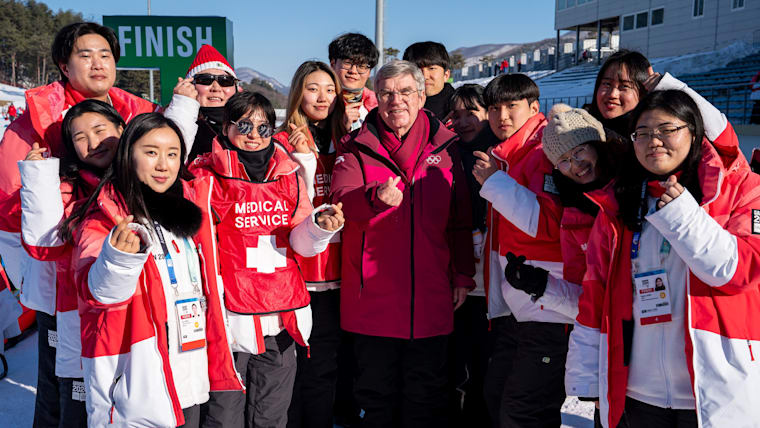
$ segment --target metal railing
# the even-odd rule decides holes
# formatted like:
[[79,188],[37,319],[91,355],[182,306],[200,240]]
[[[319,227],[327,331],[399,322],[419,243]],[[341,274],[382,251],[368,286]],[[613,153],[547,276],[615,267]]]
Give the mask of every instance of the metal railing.
[[[738,84],[715,86],[707,88],[691,87],[715,107],[725,114],[729,121],[735,125],[742,125],[750,122],[754,101],[750,99],[751,91],[748,83]],[[570,105],[571,107],[582,108],[584,104],[589,104],[594,100],[592,95],[584,96],[560,97],[554,97],[540,98],[539,100],[541,113],[547,114],[555,103],[564,103]]]

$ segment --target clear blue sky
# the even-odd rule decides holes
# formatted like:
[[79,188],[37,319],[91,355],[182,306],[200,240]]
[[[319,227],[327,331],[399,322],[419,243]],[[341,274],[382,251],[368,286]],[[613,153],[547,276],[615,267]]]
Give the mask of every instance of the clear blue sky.
[[[334,37],[345,32],[360,32],[374,40],[375,26],[375,0],[340,1],[276,0],[261,1],[257,0],[152,0],[151,8],[152,15],[197,16],[225,16],[234,23],[235,66],[247,66],[289,85],[292,74],[300,63],[308,59],[327,60],[327,46]],[[433,40],[441,42],[450,50],[460,47],[491,43],[528,42],[554,36],[554,0],[460,0],[456,1],[412,0],[385,0],[385,46],[402,50],[415,41]],[[147,1],[41,0],[53,10],[70,9],[81,13],[87,18],[102,23],[102,15],[141,15],[147,12]]]

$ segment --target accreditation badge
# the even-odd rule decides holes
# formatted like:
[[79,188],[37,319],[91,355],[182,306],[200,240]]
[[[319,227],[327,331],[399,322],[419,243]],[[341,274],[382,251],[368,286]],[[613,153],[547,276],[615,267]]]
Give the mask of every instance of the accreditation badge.
[[194,297],[176,301],[175,304],[176,309],[180,351],[184,352],[196,349],[204,348],[206,344],[205,331],[205,317],[201,302],[198,297]]
[[634,275],[635,298],[638,299],[640,320],[641,325],[647,325],[668,322],[672,321],[672,310],[670,300],[669,284],[666,271],[663,269],[639,273]]

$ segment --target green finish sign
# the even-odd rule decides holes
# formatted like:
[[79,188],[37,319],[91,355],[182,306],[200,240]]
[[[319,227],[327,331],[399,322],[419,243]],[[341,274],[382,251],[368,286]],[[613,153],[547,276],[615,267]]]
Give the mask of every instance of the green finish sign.
[[200,47],[205,44],[210,44],[228,59],[229,63],[234,67],[234,50],[232,22],[224,17],[137,16],[103,16],[103,25],[112,28],[120,42],[121,56],[118,64],[119,68],[151,69],[160,70],[161,94],[160,102],[169,103],[178,77],[185,77],[188,69]]

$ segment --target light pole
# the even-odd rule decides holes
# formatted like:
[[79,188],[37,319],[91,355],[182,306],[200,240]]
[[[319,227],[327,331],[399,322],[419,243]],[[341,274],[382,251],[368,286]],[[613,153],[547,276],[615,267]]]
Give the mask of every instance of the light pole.
[[384,0],[376,0],[376,18],[375,39],[375,43],[377,48],[379,52],[379,59],[378,63],[381,68],[384,63],[384,45],[383,36],[384,14]]
[[[149,69],[149,93],[150,101],[154,103],[154,80],[153,69]],[[151,14],[151,0],[147,0],[147,15],[150,16]]]

